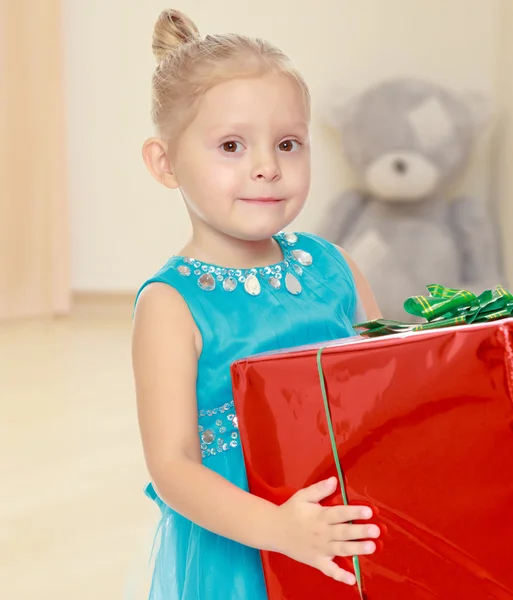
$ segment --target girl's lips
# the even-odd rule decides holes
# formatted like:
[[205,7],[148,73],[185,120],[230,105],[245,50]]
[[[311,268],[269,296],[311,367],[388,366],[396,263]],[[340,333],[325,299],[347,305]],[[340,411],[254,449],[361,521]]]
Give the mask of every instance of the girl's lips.
[[282,198],[268,197],[258,197],[256,198],[242,198],[240,199],[246,202],[257,203],[277,203],[282,201],[283,199]]

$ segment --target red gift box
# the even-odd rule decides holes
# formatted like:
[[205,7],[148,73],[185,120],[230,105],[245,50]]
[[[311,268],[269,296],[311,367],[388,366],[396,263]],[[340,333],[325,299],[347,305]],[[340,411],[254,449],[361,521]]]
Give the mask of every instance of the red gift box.
[[[371,339],[357,338],[330,343],[322,352],[321,361],[339,457],[342,466],[349,503],[368,505],[376,509],[373,521],[383,528],[382,547],[371,557],[359,557],[364,594],[369,600],[470,600],[513,600],[513,319],[503,321]],[[300,489],[337,474],[329,435],[317,361],[319,345],[243,359],[232,366],[234,396],[251,492],[280,505]],[[269,600],[359,599],[359,589],[331,580],[315,569],[276,553],[262,553]],[[342,504],[340,489],[326,504]],[[351,558],[336,560],[343,567],[352,571]]]

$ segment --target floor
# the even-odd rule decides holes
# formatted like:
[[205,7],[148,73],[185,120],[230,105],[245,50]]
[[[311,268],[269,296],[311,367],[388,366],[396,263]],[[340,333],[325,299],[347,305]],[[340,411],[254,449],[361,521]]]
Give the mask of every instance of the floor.
[[147,597],[148,573],[147,565],[158,510],[141,492],[147,479],[138,433],[130,358],[131,302],[115,301],[80,302],[71,317],[0,324],[0,598],[8,600],[139,600]]

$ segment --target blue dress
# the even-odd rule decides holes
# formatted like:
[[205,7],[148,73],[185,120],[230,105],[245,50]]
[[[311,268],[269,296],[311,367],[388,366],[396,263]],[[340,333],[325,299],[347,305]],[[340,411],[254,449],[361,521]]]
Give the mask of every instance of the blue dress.
[[[279,233],[275,238],[283,249],[284,261],[271,266],[249,270],[229,270],[182,257],[172,257],[141,289],[153,282],[163,282],[175,288],[185,299],[202,336],[203,350],[199,360],[197,382],[198,428],[204,465],[247,491],[247,482],[231,387],[230,366],[234,361],[254,354],[352,336],[358,306],[356,289],[350,268],[336,247],[312,234]],[[156,542],[150,600],[265,600],[267,596],[259,552],[205,530],[175,512],[159,498],[150,483],[145,492],[160,506],[161,516]]]

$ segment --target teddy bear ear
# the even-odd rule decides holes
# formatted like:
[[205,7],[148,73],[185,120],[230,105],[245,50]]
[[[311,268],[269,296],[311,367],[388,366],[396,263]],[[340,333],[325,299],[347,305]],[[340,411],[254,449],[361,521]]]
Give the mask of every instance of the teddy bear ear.
[[323,99],[320,104],[319,109],[321,120],[327,124],[338,129],[343,128],[346,123],[351,120],[357,109],[358,103],[360,98],[360,94],[346,88],[337,87],[326,91],[323,95]]
[[490,99],[480,92],[468,91],[463,94],[463,99],[470,111],[474,125],[475,132],[479,132],[491,122],[495,114],[493,105]]

